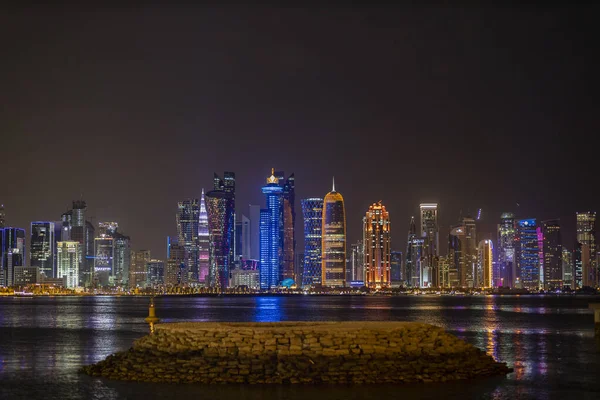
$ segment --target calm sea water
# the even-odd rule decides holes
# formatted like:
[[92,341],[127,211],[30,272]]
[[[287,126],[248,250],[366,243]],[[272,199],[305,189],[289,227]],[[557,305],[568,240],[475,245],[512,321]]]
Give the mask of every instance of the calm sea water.
[[111,353],[129,348],[133,340],[147,333],[148,327],[142,320],[147,314],[149,298],[139,297],[106,297],[0,298],[0,399],[215,399],[279,399],[344,400],[387,397],[409,399],[425,398],[478,399],[600,399],[600,352],[593,333],[593,315],[588,308],[589,302],[600,302],[600,298],[523,296],[515,297],[358,297],[326,296],[266,297],[165,297],[156,299],[157,314],[164,322],[187,321],[246,321],[401,320],[426,322],[441,326],[515,368],[515,372],[505,377],[448,384],[397,386],[213,386],[133,383],[108,381],[77,374],[79,366],[100,361]]

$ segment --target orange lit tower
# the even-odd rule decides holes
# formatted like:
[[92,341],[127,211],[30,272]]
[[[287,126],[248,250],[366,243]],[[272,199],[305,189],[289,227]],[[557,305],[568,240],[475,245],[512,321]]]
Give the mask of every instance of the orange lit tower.
[[370,288],[379,288],[388,287],[391,285],[390,266],[391,268],[390,259],[391,255],[390,244],[390,223],[389,214],[381,201],[372,204],[363,219],[364,251],[366,276],[365,281],[366,286]]
[[345,210],[343,196],[335,190],[335,182],[333,181],[332,191],[327,194],[323,201],[322,234],[322,285],[332,287],[341,287],[345,286],[346,276],[346,229]]

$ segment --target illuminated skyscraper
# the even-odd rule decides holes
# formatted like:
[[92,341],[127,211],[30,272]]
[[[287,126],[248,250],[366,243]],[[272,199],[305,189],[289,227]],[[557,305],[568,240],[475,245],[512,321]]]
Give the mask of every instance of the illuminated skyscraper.
[[362,240],[360,240],[356,243],[351,245],[350,265],[351,271],[351,282],[365,282],[364,253],[364,246]]
[[25,250],[25,230],[20,228],[4,227],[6,228],[0,229],[0,260],[2,268],[0,270],[0,286],[10,286],[14,285],[14,268],[18,266],[25,266],[25,261],[26,257]]
[[562,246],[562,260],[561,260],[563,276],[562,277],[563,283],[563,287],[568,287],[572,289],[574,288],[573,277],[573,260],[571,251],[564,246]]
[[301,199],[301,206],[303,214],[304,226],[304,255],[303,286],[308,286],[317,284],[321,284],[322,274],[322,234],[323,200],[322,198]]
[[61,278],[65,279],[67,288],[75,288],[79,286],[79,261],[81,252],[80,247],[80,243],[76,241],[63,241],[61,242],[57,242],[57,278]]
[[186,248],[186,256],[187,258],[185,262],[187,275],[183,277],[184,281],[193,285],[197,284],[199,279],[199,245],[198,241],[200,205],[198,199],[188,199],[178,203],[178,210],[176,216],[178,239],[178,243]]
[[535,219],[524,219],[517,221],[516,248],[517,274],[516,280],[517,282],[517,287],[521,287],[536,291],[539,287],[539,249],[537,229],[537,224]]
[[485,239],[479,242],[478,251],[478,260],[476,272],[474,278],[474,287],[488,289],[493,287],[493,249],[493,241]]
[[208,216],[209,240],[209,286],[222,290],[226,289],[229,284],[229,276],[231,267],[233,238],[234,216],[234,196],[231,190],[214,190],[206,193],[205,197]]
[[344,201],[342,195],[335,190],[335,184],[333,181],[332,191],[325,196],[323,206],[322,235],[322,285],[330,287],[341,287],[345,286],[346,274],[346,225]]
[[515,238],[516,234],[515,223],[515,216],[511,213],[503,213],[501,216],[501,221],[498,227],[498,245],[497,247],[501,286],[508,287],[513,287],[517,274],[516,270],[515,249]]
[[465,230],[463,225],[456,225],[451,227],[449,237],[448,250],[449,278],[450,287],[466,287],[466,270],[464,253],[466,245],[465,234]]
[[44,274],[45,277],[51,278],[55,278],[55,270],[54,270],[56,254],[56,250],[55,229],[54,222],[42,221],[31,222],[30,255],[30,267],[38,267],[40,274]]
[[281,217],[282,198],[283,188],[279,185],[279,181],[272,169],[272,175],[267,180],[267,185],[262,187],[262,192],[266,197],[266,208],[260,210],[260,289],[265,290],[276,288],[281,280],[280,268],[281,234],[280,227],[282,222]]
[[467,287],[473,287],[475,270],[477,265],[477,252],[476,229],[476,220],[469,216],[463,218],[462,223],[464,230],[464,239],[463,254],[465,265],[465,283]]
[[[114,262],[114,238],[107,233],[103,233],[94,239],[95,254],[94,273],[95,284],[103,287],[114,284],[114,277],[115,273]],[[81,251],[79,247],[77,251]]]
[[160,286],[164,285],[165,267],[165,262],[161,260],[151,259],[146,266],[147,270],[146,281],[146,286],[152,288],[156,288]]
[[166,266],[164,276],[164,284],[169,287],[178,286],[183,284],[183,278],[186,273],[185,261],[187,257],[185,247],[177,244],[171,244],[170,251],[170,256],[166,263]]
[[295,208],[295,177],[293,173],[286,179],[284,171],[274,171],[274,176],[278,179],[278,183],[283,189],[281,196],[282,205],[280,211],[281,214],[280,219],[281,223],[280,227],[281,265],[281,280],[290,279],[296,280],[295,273],[295,253],[296,249],[295,236],[295,221],[296,217]]
[[587,286],[594,287],[598,285],[598,274],[596,262],[596,232],[595,228],[596,212],[586,212],[576,212],[577,223],[576,227],[577,231],[577,243],[581,245],[581,286]]
[[129,280],[129,285],[131,288],[144,287],[146,286],[148,278],[148,264],[151,260],[150,250],[141,250],[139,251],[131,251],[131,256],[130,257],[131,261]]
[[414,252],[415,248],[415,240],[417,239],[416,228],[415,220],[413,215],[410,221],[407,242],[406,259],[405,266],[407,274],[406,279],[408,285],[414,287],[419,287],[420,277],[420,268],[417,268],[418,264],[420,267],[420,259],[418,263]]
[[0,204],[0,229],[3,229],[5,226],[5,222],[6,220],[4,204]]
[[390,269],[391,281],[392,285],[400,286],[404,284],[403,275],[403,253],[399,251],[391,251],[390,256]]
[[240,254],[244,260],[251,259],[251,250],[250,219],[246,216],[242,214],[241,221],[241,250]]
[[113,243],[114,247],[114,285],[127,287],[130,276],[130,257],[131,253],[130,244],[130,237],[115,231]]
[[438,205],[435,203],[421,203],[420,207],[421,227],[420,236],[424,239],[423,244],[423,250],[422,267],[423,275],[427,276],[428,286],[437,287],[439,286],[438,280],[439,274],[437,267],[437,262],[439,254],[439,240],[438,217]]
[[225,236],[230,237],[229,251],[230,251],[229,255],[228,266],[234,262],[235,238],[236,209],[235,194],[235,189],[236,185],[235,180],[235,172],[225,171],[222,179],[214,172],[213,185],[213,191],[222,191],[228,194],[228,202],[233,218],[232,222],[228,227],[228,231]]
[[560,222],[557,218],[553,220],[542,221],[543,247],[543,265],[544,289],[551,290],[562,287],[563,283],[562,258],[563,251],[562,251],[560,227]]
[[204,189],[202,191],[200,202],[199,216],[198,233],[198,253],[199,257],[198,270],[199,275],[198,278],[200,284],[207,286],[208,282],[207,281],[209,275],[210,261],[210,239],[208,219],[208,214],[206,208]]
[[381,201],[371,205],[363,218],[363,238],[366,276],[365,283],[369,288],[383,288],[391,286],[391,277],[390,270],[391,266],[390,231],[391,226],[388,212]]
[[79,242],[80,244],[78,249],[80,253],[79,256],[79,277],[78,284],[84,285],[88,283],[87,281],[92,275],[92,271],[88,271],[88,265],[86,257],[93,254],[87,248],[88,243],[86,233],[86,214],[87,206],[85,201],[80,200],[72,202],[70,233],[70,240]]
[[98,225],[98,233],[99,237],[104,236],[108,236],[113,237],[117,231],[118,229],[118,223],[113,221],[109,221],[105,222],[99,222]]

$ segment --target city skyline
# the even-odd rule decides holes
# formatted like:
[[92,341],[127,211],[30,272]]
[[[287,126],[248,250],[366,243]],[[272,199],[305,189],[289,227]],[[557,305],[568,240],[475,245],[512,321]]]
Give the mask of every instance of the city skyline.
[[[592,12],[580,9],[532,11],[440,8],[361,9],[360,13],[347,9],[315,10],[182,9],[174,6],[169,12],[159,9],[95,14],[19,8],[0,16],[0,32],[4,38],[31,24],[31,35],[18,36],[5,50],[6,63],[0,65],[3,106],[0,110],[0,131],[4,132],[0,153],[1,171],[11,177],[11,184],[0,190],[0,202],[5,206],[8,225],[27,228],[32,221],[54,220],[76,200],[85,198],[94,221],[116,220],[131,237],[134,248],[151,250],[156,257],[165,258],[164,239],[144,226],[149,220],[158,231],[174,236],[173,211],[178,200],[200,197],[202,188],[211,189],[211,172],[228,170],[237,172],[236,205],[263,204],[260,188],[265,171],[272,167],[296,173],[296,199],[324,196],[333,175],[346,201],[348,241],[353,244],[361,237],[361,214],[374,201],[383,200],[397,227],[407,224],[421,202],[439,203],[440,239],[462,214],[482,209],[482,231],[495,232],[495,220],[502,212],[514,212],[518,218],[562,219],[564,238],[575,232],[574,211],[600,209],[599,201],[591,196],[556,195],[556,186],[566,183],[573,188],[589,187],[596,180],[594,147],[584,145],[599,128],[593,99],[595,75],[586,59],[593,58]],[[369,138],[377,138],[377,168],[365,168],[363,162]],[[78,31],[77,37],[64,36],[68,31]]]

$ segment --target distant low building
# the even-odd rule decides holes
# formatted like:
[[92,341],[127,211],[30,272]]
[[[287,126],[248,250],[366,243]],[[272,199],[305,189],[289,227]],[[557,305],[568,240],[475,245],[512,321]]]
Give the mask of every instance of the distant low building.
[[23,286],[31,284],[35,284],[40,283],[40,267],[35,267],[15,266],[14,269],[14,284],[18,286]]
[[235,268],[231,273],[232,277],[231,278],[230,287],[236,287],[245,286],[251,289],[257,290],[260,289],[260,271],[257,269],[252,270]]

